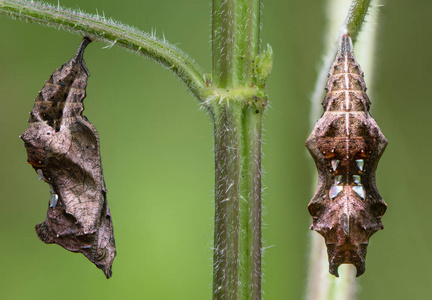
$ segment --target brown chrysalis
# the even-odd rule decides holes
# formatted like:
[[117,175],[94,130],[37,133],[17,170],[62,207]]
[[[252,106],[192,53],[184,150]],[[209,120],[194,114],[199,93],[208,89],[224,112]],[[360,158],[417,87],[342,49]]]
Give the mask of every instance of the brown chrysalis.
[[383,228],[381,218],[385,212],[387,206],[379,194],[375,181],[375,173],[380,158],[388,143],[375,121],[369,114],[370,102],[366,93],[366,86],[361,69],[354,56],[351,38],[346,33],[342,38],[336,59],[331,68],[326,88],[327,92],[323,102],[324,113],[307,140],[306,145],[316,164],[319,174],[317,190],[310,202],[308,208],[313,220],[311,228],[321,234],[325,240],[328,252],[330,273],[338,277],[338,267],[342,264],[353,264],[357,268],[357,276],[364,274],[366,252],[369,239],[375,232]]
[[89,73],[83,58],[85,48],[92,41],[88,38],[84,38],[74,57],[54,72],[39,93],[29,117],[29,127],[21,136],[25,144],[28,156],[28,161],[33,167],[41,179],[47,182],[50,187],[50,198],[46,221],[36,225],[36,231],[40,239],[47,244],[55,243],[72,252],[81,252],[110,278],[112,274],[112,264],[116,253],[111,216],[106,197],[106,189],[101,165],[99,137],[95,128],[82,114],[84,109],[83,105]]

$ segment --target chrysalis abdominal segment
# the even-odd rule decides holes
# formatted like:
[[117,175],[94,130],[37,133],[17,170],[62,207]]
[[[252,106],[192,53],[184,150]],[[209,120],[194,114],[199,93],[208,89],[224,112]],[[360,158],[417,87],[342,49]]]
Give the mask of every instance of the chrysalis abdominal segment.
[[330,71],[326,88],[327,92],[323,102],[324,112],[305,144],[315,161],[319,175],[317,190],[310,202],[308,208],[313,219],[312,230],[316,230],[324,237],[327,247],[331,274],[338,276],[338,267],[342,264],[352,264],[357,267],[357,277],[364,273],[366,252],[369,239],[377,230],[384,229],[381,220],[387,206],[379,194],[375,182],[375,173],[380,158],[388,142],[369,113],[370,102],[366,92],[366,86],[361,69],[354,56],[351,38],[347,35],[343,35],[338,53]]
[[30,114],[29,127],[21,136],[24,141],[28,157],[28,161],[38,174],[39,180],[43,180],[49,184],[50,190],[50,197],[46,220],[36,226],[36,231],[40,239],[46,243],[55,243],[72,252],[81,252],[99,268],[103,270],[108,279],[112,274],[111,268],[116,253],[111,216],[106,197],[106,189],[101,165],[99,137],[95,127],[82,115],[83,109],[83,101],[86,95],[86,89],[89,73],[83,58],[85,48],[92,40],[84,38],[74,57],[54,72],[44,86],[35,100],[34,106]]

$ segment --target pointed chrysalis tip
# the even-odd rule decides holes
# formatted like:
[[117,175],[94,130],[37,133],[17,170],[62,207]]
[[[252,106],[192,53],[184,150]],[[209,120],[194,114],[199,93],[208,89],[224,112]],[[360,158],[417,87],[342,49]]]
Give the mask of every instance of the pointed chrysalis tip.
[[348,33],[344,33],[341,38],[339,50],[339,55],[342,56],[351,56],[353,51],[352,41]]
[[103,269],[102,269],[107,279],[110,279],[112,276],[112,270],[110,265],[109,267],[107,267]]

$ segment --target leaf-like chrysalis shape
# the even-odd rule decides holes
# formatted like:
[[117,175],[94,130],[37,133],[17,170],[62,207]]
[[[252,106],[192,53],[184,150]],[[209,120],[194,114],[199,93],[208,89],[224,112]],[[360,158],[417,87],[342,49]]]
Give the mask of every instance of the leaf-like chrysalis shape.
[[55,243],[72,252],[81,252],[110,278],[112,274],[112,264],[116,253],[111,216],[106,197],[106,189],[101,164],[99,136],[94,126],[82,115],[83,105],[89,73],[83,58],[84,50],[91,40],[84,38],[74,57],[54,72],[39,93],[29,117],[29,127],[21,136],[25,144],[28,156],[28,161],[33,167],[40,178],[50,184],[50,198],[46,221],[36,225],[36,231],[40,239],[47,244]]
[[331,68],[326,89],[327,93],[323,102],[324,112],[305,144],[315,161],[319,175],[317,190],[310,202],[308,208],[313,220],[311,228],[321,234],[325,240],[328,252],[330,273],[338,277],[338,267],[342,264],[353,264],[357,269],[357,277],[364,273],[366,252],[369,239],[375,232],[383,228],[381,220],[387,206],[379,194],[375,182],[375,173],[380,158],[388,143],[375,121],[369,114],[370,102],[366,93],[366,87],[363,77],[363,73],[354,57],[351,39],[348,35],[344,35],[341,40],[340,47],[336,59]]

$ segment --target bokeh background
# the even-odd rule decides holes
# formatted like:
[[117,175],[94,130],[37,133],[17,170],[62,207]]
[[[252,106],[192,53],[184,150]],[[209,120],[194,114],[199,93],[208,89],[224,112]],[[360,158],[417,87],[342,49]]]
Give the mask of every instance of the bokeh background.
[[[87,49],[85,58],[91,73],[84,113],[99,131],[104,172],[108,190],[108,199],[113,217],[118,254],[113,267],[113,276],[110,280],[81,254],[73,254],[56,245],[44,245],[34,233],[34,225],[45,219],[49,193],[48,185],[37,180],[37,175],[26,162],[26,152],[19,136],[27,127],[28,113],[38,92],[53,71],[74,55],[80,36],[1,16],[0,21],[0,158],[0,299],[211,299],[212,265],[213,187],[214,173],[212,125],[210,119],[175,76],[151,61],[117,48],[103,49],[104,43],[93,43]],[[359,299],[429,299],[432,283],[431,175],[432,101],[432,60],[431,56],[432,0],[412,0],[408,1],[388,1],[381,7],[376,29],[378,36],[375,61],[371,111],[390,143],[381,161],[377,175],[378,188],[389,206],[383,220],[385,228],[371,239],[367,257],[367,271],[360,279]],[[265,113],[263,150],[264,186],[264,243],[267,248],[263,259],[264,275],[264,299],[302,299],[306,278],[310,218],[306,206],[312,194],[316,172],[303,144],[309,134],[310,98],[321,62],[326,22],[325,9],[326,1],[274,0],[264,1],[262,41],[272,45],[275,56],[273,71],[267,85],[271,104]],[[98,12],[148,32],[153,30],[191,55],[201,66],[210,72],[210,1],[141,1],[61,0],[62,5],[92,13]]]

